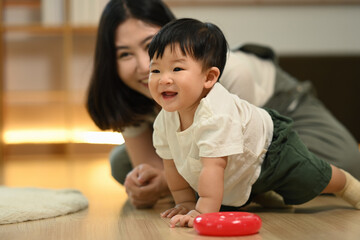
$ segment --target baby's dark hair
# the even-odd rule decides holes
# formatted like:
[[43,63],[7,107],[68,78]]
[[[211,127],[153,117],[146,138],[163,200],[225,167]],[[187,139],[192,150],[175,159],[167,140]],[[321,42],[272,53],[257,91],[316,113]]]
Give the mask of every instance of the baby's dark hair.
[[149,53],[150,59],[162,57],[166,47],[170,45],[172,50],[176,46],[174,45],[179,44],[181,51],[185,56],[189,55],[195,59],[203,63],[203,70],[216,66],[220,71],[220,77],[222,73],[226,62],[228,48],[228,44],[221,30],[215,25],[211,23],[204,23],[195,19],[185,18],[176,20],[172,21],[164,26],[155,36],[151,42],[149,48]]

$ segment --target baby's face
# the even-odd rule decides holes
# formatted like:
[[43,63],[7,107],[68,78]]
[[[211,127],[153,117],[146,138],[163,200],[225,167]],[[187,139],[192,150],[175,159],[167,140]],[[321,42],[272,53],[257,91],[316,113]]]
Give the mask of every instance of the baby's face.
[[173,47],[167,46],[162,57],[156,58],[156,53],[150,64],[149,89],[154,100],[165,110],[170,112],[177,111],[181,112],[188,111],[195,112],[196,109],[200,101],[204,94],[204,84],[207,78],[206,71],[203,71],[201,62],[188,55],[185,56],[181,51],[180,47],[176,43]]

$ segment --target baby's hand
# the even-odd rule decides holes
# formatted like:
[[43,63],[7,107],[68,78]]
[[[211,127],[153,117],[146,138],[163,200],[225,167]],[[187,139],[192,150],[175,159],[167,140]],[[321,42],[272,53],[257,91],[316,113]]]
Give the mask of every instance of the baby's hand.
[[185,214],[189,212],[189,209],[188,209],[184,206],[180,204],[177,205],[173,208],[167,210],[160,214],[161,216],[162,217],[167,218],[171,218],[176,215],[179,214]]
[[171,218],[170,223],[170,227],[175,227],[178,222],[181,227],[187,227],[185,226],[192,228],[194,224],[194,220],[200,213],[195,210],[191,210],[191,211],[186,214],[187,215],[182,215],[180,214],[175,216]]

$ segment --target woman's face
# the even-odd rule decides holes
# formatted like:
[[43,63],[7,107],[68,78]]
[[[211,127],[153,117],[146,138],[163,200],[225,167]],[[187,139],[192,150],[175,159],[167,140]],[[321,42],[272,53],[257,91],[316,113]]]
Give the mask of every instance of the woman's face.
[[117,69],[119,76],[128,87],[150,98],[151,98],[148,86],[149,68],[150,60],[148,54],[148,48],[151,41],[155,34],[159,31],[161,27],[155,25],[151,25],[139,20],[132,18],[130,18],[118,26],[116,33],[115,42],[117,61]]

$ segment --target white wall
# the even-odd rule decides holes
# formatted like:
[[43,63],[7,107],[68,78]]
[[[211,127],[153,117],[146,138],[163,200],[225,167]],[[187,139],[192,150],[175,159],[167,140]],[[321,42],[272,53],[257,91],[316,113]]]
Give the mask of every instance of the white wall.
[[351,55],[360,54],[360,5],[341,5],[319,6],[238,6],[213,6],[171,7],[178,18],[183,17],[190,17],[215,23],[221,28],[226,36],[231,47],[235,47],[246,42],[256,42],[272,46],[279,54],[294,54],[298,55],[317,54],[334,54]]
[[[310,55],[323,54],[360,55],[360,5],[335,5],[331,6],[215,6],[171,7],[177,17],[194,17],[204,21],[209,21],[218,25],[224,31],[231,48],[247,42],[255,42],[268,45],[274,48],[278,54]],[[21,34],[17,37],[7,36],[8,41],[6,47],[8,59],[5,63],[5,90],[31,90],[62,89],[66,83],[63,82],[61,68],[62,48],[61,37],[56,35],[52,37],[39,35],[26,40],[29,36]],[[94,46],[94,35],[87,40],[85,36],[76,38],[74,45],[73,63],[71,67],[72,75],[69,84],[73,89],[86,89],[91,71]],[[39,19],[37,15],[33,13],[9,11],[6,18],[8,22],[24,23],[31,19],[35,21]]]

